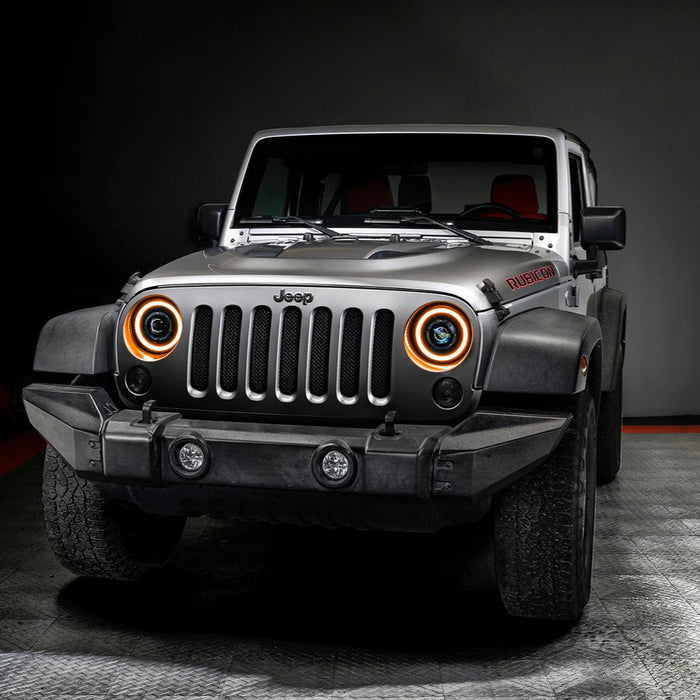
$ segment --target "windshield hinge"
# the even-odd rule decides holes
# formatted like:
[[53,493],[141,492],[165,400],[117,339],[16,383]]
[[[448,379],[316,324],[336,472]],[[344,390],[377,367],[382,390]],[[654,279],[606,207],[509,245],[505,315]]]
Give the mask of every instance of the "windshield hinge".
[[232,232],[232,236],[229,241],[229,245],[234,247],[246,245],[251,241],[250,232],[250,228],[246,229],[234,229]]
[[495,311],[499,322],[503,320],[511,311],[503,306],[503,297],[496,287],[492,280],[485,278],[483,284],[480,288]]
[[124,285],[121,289],[119,298],[118,298],[115,303],[121,306],[125,305],[127,299],[130,295],[135,285],[140,281],[141,277],[138,271],[132,274]]

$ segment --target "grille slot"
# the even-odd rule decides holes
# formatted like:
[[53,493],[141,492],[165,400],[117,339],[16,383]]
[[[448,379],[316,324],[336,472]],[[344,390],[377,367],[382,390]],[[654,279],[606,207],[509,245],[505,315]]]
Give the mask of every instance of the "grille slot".
[[204,392],[208,389],[209,366],[209,351],[211,339],[213,312],[210,306],[200,306],[195,309],[194,315],[190,372],[190,385],[197,391]]
[[259,306],[254,309],[251,329],[249,359],[248,368],[249,372],[248,385],[252,393],[263,394],[267,391],[269,349],[271,320],[272,316],[270,308],[266,306]]
[[382,309],[376,312],[372,346],[370,390],[373,397],[380,399],[385,399],[390,395],[391,387],[392,353],[392,346],[394,326],[394,313],[387,309]]
[[278,374],[278,386],[280,393],[289,396],[296,395],[298,384],[299,343],[300,341],[302,315],[299,307],[288,307],[283,313],[280,337]]
[[313,319],[309,352],[308,375],[308,383],[309,393],[316,397],[324,397],[328,392],[328,376],[331,326],[332,316],[330,309],[323,307],[319,307],[314,314]]
[[233,393],[238,389],[238,376],[242,312],[239,306],[229,306],[224,309],[223,317],[222,330],[219,382],[221,389],[226,392]]
[[363,315],[359,309],[351,308],[344,313],[339,370],[339,390],[341,395],[348,398],[356,397],[359,392],[361,350]]

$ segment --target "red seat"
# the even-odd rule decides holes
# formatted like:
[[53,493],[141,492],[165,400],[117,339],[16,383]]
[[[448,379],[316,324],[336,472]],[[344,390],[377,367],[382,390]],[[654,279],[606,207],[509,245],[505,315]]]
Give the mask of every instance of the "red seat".
[[[492,183],[491,196],[491,203],[500,204],[515,210],[524,218],[540,220],[546,220],[546,215],[539,212],[539,206],[535,184],[533,179],[530,175],[522,174],[504,174],[496,177]],[[501,218],[511,218],[504,212],[489,212],[488,216],[493,216]]]
[[342,208],[342,213],[364,213],[378,207],[392,207],[394,202],[387,176],[377,176],[366,180],[352,183],[345,189]]

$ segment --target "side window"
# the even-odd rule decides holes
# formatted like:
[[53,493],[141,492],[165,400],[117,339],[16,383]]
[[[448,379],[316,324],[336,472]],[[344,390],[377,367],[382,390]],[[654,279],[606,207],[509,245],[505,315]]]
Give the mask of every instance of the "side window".
[[583,175],[582,163],[580,158],[574,155],[570,155],[569,160],[571,191],[573,233],[575,242],[580,241],[582,210],[584,206]]

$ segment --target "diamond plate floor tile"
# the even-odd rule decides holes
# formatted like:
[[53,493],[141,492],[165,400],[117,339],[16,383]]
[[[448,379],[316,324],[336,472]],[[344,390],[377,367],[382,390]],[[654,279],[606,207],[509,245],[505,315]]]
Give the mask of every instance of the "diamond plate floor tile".
[[634,656],[645,660],[671,658],[687,660],[688,659],[700,659],[700,627],[687,625],[676,627],[656,627],[652,628],[644,627],[623,628],[622,633],[631,646]]
[[680,521],[687,528],[689,532],[697,536],[700,536],[700,518],[681,518]]
[[493,697],[487,663],[474,662],[453,662],[440,664],[440,674],[443,691],[445,698],[461,698],[465,697],[486,698]]
[[683,626],[700,627],[700,617],[679,594],[678,597],[661,598],[657,597],[653,599],[645,598],[624,598],[606,599],[603,603],[616,623],[622,627],[679,627]]
[[334,680],[334,669],[333,664],[320,665],[265,669],[261,669],[257,674],[230,670],[222,688],[221,695],[222,700],[227,700],[235,698],[314,698],[319,699],[332,697]]
[[672,586],[683,598],[692,603],[700,603],[700,569],[696,570],[669,572],[667,578]]
[[173,634],[171,635],[155,635],[136,639],[132,654],[135,658],[158,662],[175,663],[186,665],[204,665],[210,668],[226,671],[230,665],[232,654],[232,646],[229,640],[220,635],[193,635]]
[[6,579],[14,572],[16,567],[13,568],[9,567],[0,567],[0,584]]
[[0,619],[0,651],[19,651],[31,649],[38,639],[43,635],[53,622],[54,620],[50,618],[48,619]]
[[616,598],[645,597],[655,597],[669,591],[669,580],[664,576],[660,574],[637,575],[627,574],[610,574],[606,575],[598,574],[593,577],[592,588],[601,600]]
[[45,618],[58,616],[62,611],[55,598],[56,585],[49,572],[30,572],[22,571],[21,567],[16,570],[0,584],[0,618],[11,618],[18,619]]
[[0,568],[14,570],[20,566],[26,561],[43,549],[39,545],[29,546],[22,544],[17,544],[12,546],[6,546],[0,549]]
[[671,660],[660,661],[649,659],[644,662],[651,675],[665,694],[673,700],[697,700],[700,696],[700,656],[685,661]]
[[601,661],[596,663],[571,661],[565,664],[545,665],[546,674],[557,697],[568,698],[591,697],[607,697],[638,698],[663,697],[662,691],[641,660],[633,659],[611,661]]
[[376,698],[399,697],[413,698],[420,697],[443,697],[440,668],[437,662],[428,663],[419,661],[405,662],[388,660],[347,662],[339,660],[336,665],[333,698]]
[[659,574],[660,572],[649,559],[644,554],[636,552],[631,553],[625,552],[617,552],[607,553],[598,551],[595,555],[593,565],[595,572],[599,575],[626,574],[630,575],[641,574]]
[[140,700],[153,696],[193,695],[197,694],[218,696],[220,693],[227,675],[225,670],[175,662],[148,661],[132,657],[126,663],[121,665],[109,684],[109,700]]
[[73,655],[87,655],[129,657],[138,642],[139,636],[135,631],[127,631],[117,628],[111,627],[104,623],[97,623],[77,618],[61,618],[56,620],[34,644],[34,650],[51,653],[63,653]]
[[8,674],[17,666],[19,666],[24,663],[25,655],[18,652],[10,652],[0,651],[0,691],[3,687],[3,681]]
[[8,697],[25,700],[33,700],[37,698],[54,698],[59,695],[93,695],[106,696],[112,682],[124,660],[116,658],[81,656],[74,656],[63,654],[38,653],[25,655],[22,664],[11,669],[2,681],[0,688]]

